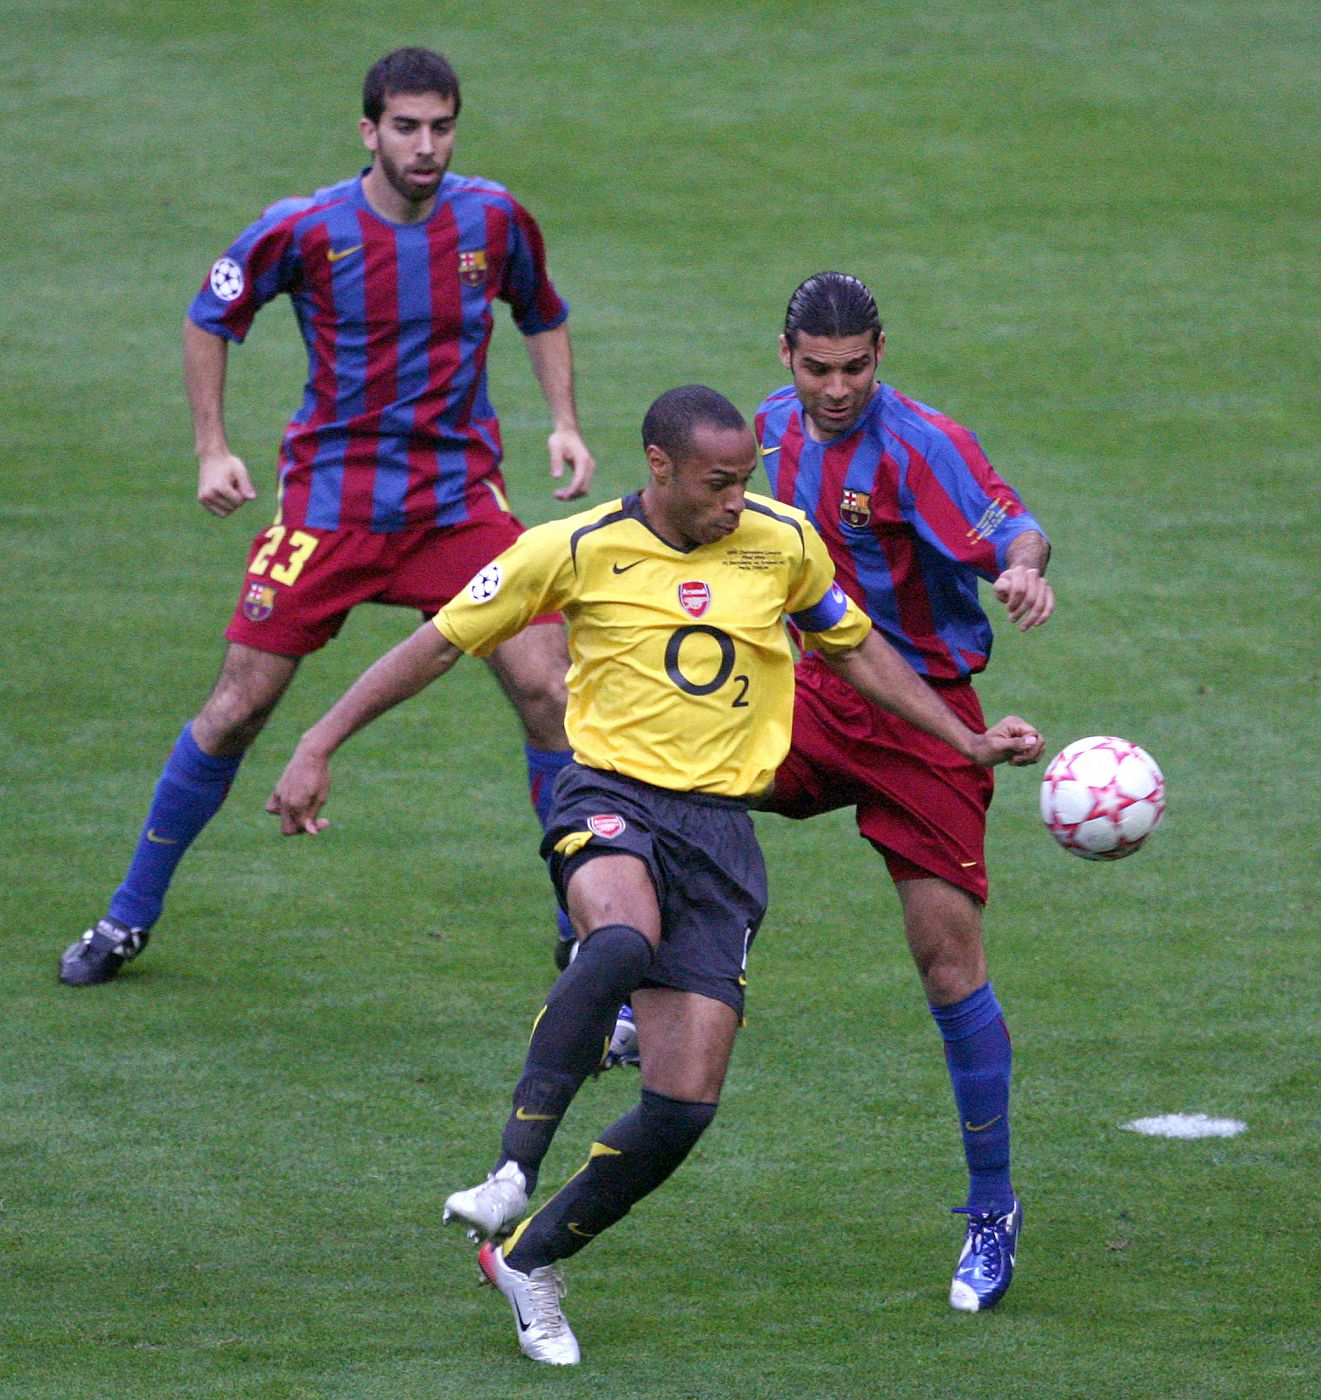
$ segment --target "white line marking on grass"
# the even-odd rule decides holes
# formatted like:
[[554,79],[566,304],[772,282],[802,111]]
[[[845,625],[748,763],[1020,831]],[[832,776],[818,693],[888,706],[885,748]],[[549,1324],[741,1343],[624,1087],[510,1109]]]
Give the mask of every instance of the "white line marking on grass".
[[1202,1113],[1188,1114],[1169,1114],[1139,1119],[1120,1125],[1124,1129],[1146,1135],[1186,1139],[1212,1137],[1232,1137],[1246,1130],[1246,1122],[1232,1118],[1215,1118]]

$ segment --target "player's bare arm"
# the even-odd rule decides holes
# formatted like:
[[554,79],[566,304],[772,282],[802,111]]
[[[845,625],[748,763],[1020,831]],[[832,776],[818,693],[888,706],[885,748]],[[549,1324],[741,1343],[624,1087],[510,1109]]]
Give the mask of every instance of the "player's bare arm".
[[873,703],[897,715],[954,747],[957,751],[980,765],[991,766],[1007,761],[1018,767],[1038,761],[1045,741],[1032,725],[1015,716],[1007,716],[980,736],[969,729],[946,706],[897,651],[873,629],[859,647],[833,655],[821,654],[827,665]]
[[1006,552],[1006,566],[993,584],[995,595],[1007,608],[1010,620],[1023,632],[1045,623],[1054,611],[1054,593],[1044,574],[1050,555],[1050,545],[1038,531],[1025,531],[1010,542]]
[[183,335],[185,380],[194,427],[196,450],[199,462],[198,501],[212,514],[224,518],[257,495],[245,465],[228,447],[223,418],[223,398],[227,364],[228,341],[202,329],[186,318]]
[[282,835],[319,834],[329,823],[318,815],[330,792],[329,759],[341,744],[380,715],[415,694],[450,669],[463,653],[428,621],[411,636],[369,667],[318,722],[305,732],[265,806],[268,812],[280,817]]
[[553,425],[548,440],[551,475],[558,481],[568,467],[571,474],[568,484],[555,491],[555,498],[562,500],[577,499],[588,492],[595,470],[595,461],[583,441],[578,424],[574,393],[572,349],[567,326],[562,324],[552,329],[526,337],[526,346],[533,370],[548,404]]

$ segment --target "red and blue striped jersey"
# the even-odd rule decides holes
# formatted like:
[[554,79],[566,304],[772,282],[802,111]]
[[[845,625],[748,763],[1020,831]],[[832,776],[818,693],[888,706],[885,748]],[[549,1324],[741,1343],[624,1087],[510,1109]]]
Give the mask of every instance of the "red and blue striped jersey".
[[190,320],[204,330],[241,343],[258,309],[281,293],[289,295],[308,354],[308,377],[302,403],[286,428],[279,459],[281,521],[323,530],[355,525],[386,533],[419,524],[453,525],[502,507],[501,430],[487,391],[486,359],[493,326],[491,303],[497,296],[509,303],[515,323],[526,336],[553,329],[569,314],[547,275],[542,237],[532,216],[497,183],[446,172],[430,217],[412,226],[393,223],[371,210],[358,176],[305,197],[277,202],[238,237],[216,264],[189,309]]
[[977,597],[977,577],[993,580],[1004,566],[1006,546],[1018,533],[1042,529],[986,459],[974,434],[953,420],[881,383],[851,431],[828,443],[815,442],[805,431],[803,409],[792,385],[771,394],[757,410],[756,432],[775,498],[804,510],[826,542],[841,586],[915,669],[932,680],[956,680],[984,670],[992,647],[992,629]]

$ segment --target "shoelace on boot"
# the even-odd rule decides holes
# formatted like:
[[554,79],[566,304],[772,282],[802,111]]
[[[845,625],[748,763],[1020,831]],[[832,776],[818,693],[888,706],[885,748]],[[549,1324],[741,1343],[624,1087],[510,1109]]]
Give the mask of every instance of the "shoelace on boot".
[[998,1278],[1002,1264],[1002,1253],[997,1224],[1006,1217],[991,1213],[976,1212],[966,1208],[956,1208],[951,1212],[967,1215],[971,1241],[970,1252],[981,1257],[983,1261],[983,1270],[987,1277],[993,1280]]
[[537,1314],[537,1319],[547,1335],[558,1335],[566,1329],[566,1322],[558,1303],[567,1295],[567,1287],[558,1268],[552,1266],[543,1273],[537,1272],[529,1275],[528,1293]]

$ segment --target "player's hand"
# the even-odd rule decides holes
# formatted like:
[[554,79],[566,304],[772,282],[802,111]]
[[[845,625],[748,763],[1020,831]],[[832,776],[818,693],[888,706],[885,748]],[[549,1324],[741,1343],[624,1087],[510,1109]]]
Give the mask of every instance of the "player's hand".
[[330,776],[328,759],[320,755],[307,753],[300,745],[290,760],[267,801],[265,811],[280,818],[281,832],[285,836],[304,834],[317,835],[329,825],[328,820],[317,815],[329,796]]
[[257,497],[244,462],[234,454],[226,452],[199,459],[198,500],[207,511],[219,517],[226,517],[245,503]]
[[548,442],[552,477],[557,480],[563,477],[567,466],[572,473],[569,483],[554,492],[555,499],[572,500],[585,495],[590,487],[596,464],[579,433],[572,429],[556,429],[549,435]]
[[1054,596],[1052,587],[1037,569],[1021,565],[1006,568],[994,581],[993,588],[996,597],[1007,607],[1010,619],[1022,632],[1045,623],[1054,611]]
[[974,762],[987,767],[1006,762],[1014,766],[1026,766],[1038,762],[1044,750],[1044,740],[1035,727],[1019,717],[1010,715],[1000,720],[983,734],[976,736],[971,756]]

